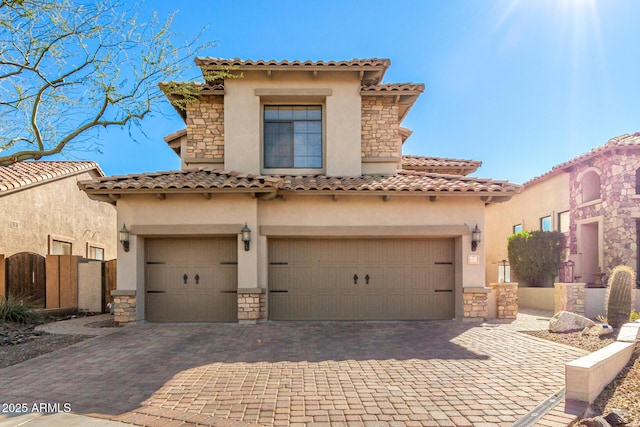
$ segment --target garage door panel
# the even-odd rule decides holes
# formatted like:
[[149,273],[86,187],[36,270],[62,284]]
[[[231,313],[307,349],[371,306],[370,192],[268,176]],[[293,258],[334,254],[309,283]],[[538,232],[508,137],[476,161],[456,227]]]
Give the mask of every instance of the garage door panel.
[[432,270],[432,278],[434,289],[445,289],[454,290],[454,279],[453,281],[454,274],[453,265],[435,265]]
[[165,291],[183,286],[183,276],[186,271],[184,268],[179,267],[165,266],[151,265],[147,267],[147,290],[158,291]]
[[313,279],[313,272],[311,266],[301,267],[295,266],[290,268],[290,277],[289,290],[294,291],[300,291],[305,292],[309,290],[311,286]]
[[277,265],[271,264],[269,270],[269,288],[272,290],[289,290],[290,274],[290,270],[288,265]]
[[273,320],[292,320],[291,313],[290,315],[289,309],[290,305],[288,293],[274,292],[273,291],[269,293],[269,306],[270,318]]
[[[168,322],[194,322],[233,321],[237,320],[237,249],[231,252],[231,248],[236,248],[236,237],[228,238],[186,239],[147,239],[146,244],[146,318],[151,321]],[[226,295],[222,292],[234,292]],[[184,275],[188,278],[185,284]]]
[[214,281],[215,289],[225,291],[230,291],[237,290],[238,286],[237,283],[237,266],[226,265],[222,265],[214,270]]
[[[454,239],[269,239],[269,290],[284,290],[283,282],[287,283],[289,292],[286,298],[270,292],[269,310],[271,319],[311,320],[436,319],[453,317],[453,297],[444,297],[445,302],[451,307],[437,307],[444,299],[435,297],[436,286],[446,290],[453,289],[454,267],[452,263],[454,252]],[[354,274],[358,276],[354,284]]]

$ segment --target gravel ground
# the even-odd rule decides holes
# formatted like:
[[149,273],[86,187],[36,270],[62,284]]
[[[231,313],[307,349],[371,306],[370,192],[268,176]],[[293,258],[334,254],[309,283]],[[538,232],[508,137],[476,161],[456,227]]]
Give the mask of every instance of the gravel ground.
[[[640,427],[640,346],[637,345],[633,357],[629,363],[611,383],[607,386],[590,407],[591,416],[602,414],[606,415],[614,411],[620,413],[628,423],[628,427]],[[591,351],[597,350],[616,340],[617,332],[611,335],[600,337],[579,332],[561,333],[552,333],[548,331],[526,331],[525,333],[541,338]],[[584,424],[578,423],[574,426],[583,426]]]
[[57,335],[34,331],[35,324],[27,325],[23,325],[12,323],[0,324],[0,369],[20,363],[24,361],[38,356],[81,341],[91,337],[82,335]]

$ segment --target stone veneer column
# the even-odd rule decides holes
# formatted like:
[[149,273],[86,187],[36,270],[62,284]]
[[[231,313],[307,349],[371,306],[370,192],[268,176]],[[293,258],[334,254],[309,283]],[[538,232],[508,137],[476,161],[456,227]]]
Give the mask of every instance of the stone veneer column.
[[488,294],[491,290],[488,288],[463,288],[463,315],[464,319],[475,320],[484,320],[488,315]]
[[586,283],[554,283],[555,290],[554,293],[554,312],[556,313],[560,311],[567,311],[585,316],[585,293]]
[[239,288],[237,293],[238,301],[237,315],[240,324],[253,324],[267,320],[266,319],[266,296],[265,289],[261,288]]
[[136,322],[136,290],[116,290],[118,289],[110,291],[114,301],[114,322],[121,323]]
[[517,317],[518,309],[518,299],[517,295],[518,287],[518,283],[514,282],[512,283],[491,283],[490,286],[496,295],[497,315],[497,319],[514,319]]

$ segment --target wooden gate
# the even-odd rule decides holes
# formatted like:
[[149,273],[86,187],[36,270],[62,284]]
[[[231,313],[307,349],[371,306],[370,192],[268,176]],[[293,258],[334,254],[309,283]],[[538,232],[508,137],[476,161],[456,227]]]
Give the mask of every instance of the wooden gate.
[[117,289],[117,258],[112,260],[103,262],[103,271],[102,275],[103,279],[103,299],[102,304],[103,310],[107,311],[107,304],[113,302],[113,298],[111,295],[111,291]]
[[12,255],[6,259],[6,282],[7,296],[11,296],[28,300],[30,304],[37,308],[41,308],[45,306],[46,284],[46,264],[45,257],[34,253],[23,252]]

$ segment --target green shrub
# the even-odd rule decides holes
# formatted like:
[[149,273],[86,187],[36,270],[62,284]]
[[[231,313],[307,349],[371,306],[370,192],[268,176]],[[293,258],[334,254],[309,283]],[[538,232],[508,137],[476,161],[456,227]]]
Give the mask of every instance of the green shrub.
[[632,321],[639,320],[640,318],[640,312],[636,312],[635,310],[632,310],[630,317],[630,321],[634,322]]
[[13,296],[9,296],[6,301],[0,300],[0,322],[4,323],[8,322],[27,323],[41,323],[43,319],[42,315],[34,311],[33,308],[26,299]]
[[531,286],[540,287],[550,284],[553,279],[558,273],[563,261],[564,236],[561,232],[555,231],[550,232],[546,231],[535,231],[531,232],[520,232],[513,235],[508,238],[508,252],[509,262],[514,273],[518,279],[525,282]]

